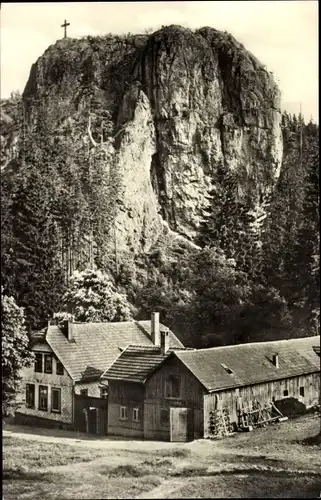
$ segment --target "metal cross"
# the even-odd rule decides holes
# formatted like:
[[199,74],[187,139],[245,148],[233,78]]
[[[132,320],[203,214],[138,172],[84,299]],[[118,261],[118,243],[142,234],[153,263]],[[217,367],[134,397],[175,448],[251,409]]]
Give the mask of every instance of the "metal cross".
[[71,26],[69,25],[71,24],[66,22],[68,21],[64,20],[64,24],[60,26],[64,28],[64,38],[68,37],[67,36],[67,26]]

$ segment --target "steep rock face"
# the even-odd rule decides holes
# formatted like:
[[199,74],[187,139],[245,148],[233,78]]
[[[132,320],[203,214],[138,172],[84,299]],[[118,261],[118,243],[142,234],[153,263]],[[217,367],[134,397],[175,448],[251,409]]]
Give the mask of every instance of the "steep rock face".
[[144,251],[149,249],[151,243],[156,241],[161,229],[157,198],[151,183],[150,168],[151,159],[155,153],[155,133],[149,100],[144,93],[140,92],[135,104],[133,120],[127,123],[122,133],[118,159],[123,185],[121,208],[116,218],[117,241],[123,249],[127,247],[131,252],[139,248]]
[[157,141],[157,159],[154,163],[154,167],[161,170],[164,194],[163,202],[170,225],[190,235],[197,229],[202,211],[206,206],[206,195],[211,185],[212,177],[219,162],[223,161],[228,168],[238,173],[240,196],[250,191],[254,198],[262,197],[270,191],[279,173],[282,155],[282,140],[280,128],[280,113],[279,92],[271,76],[253,56],[231,37],[209,28],[204,28],[195,33],[174,27],[154,34],[148,42],[142,60],[139,74],[153,107]]
[[2,170],[14,159],[18,152],[19,133],[21,129],[22,119],[22,115],[21,96],[13,93],[9,99],[2,99],[0,103],[0,142],[1,146],[0,165]]
[[40,106],[47,119],[56,130],[71,117],[84,116],[86,123],[74,140],[81,140],[88,135],[87,122],[91,116],[91,147],[109,148],[109,158],[117,165],[122,178],[122,192],[116,223],[119,245],[134,252],[147,251],[163,231],[165,220],[171,229],[192,240],[196,235],[219,162],[237,174],[240,197],[250,195],[255,205],[270,193],[279,174],[282,156],[280,98],[278,89],[270,73],[231,36],[210,28],[203,28],[195,32],[173,25],[149,36],[131,36],[124,38],[110,36],[77,40],[65,39],[48,48],[33,66],[23,96],[26,118],[31,125],[36,121]]

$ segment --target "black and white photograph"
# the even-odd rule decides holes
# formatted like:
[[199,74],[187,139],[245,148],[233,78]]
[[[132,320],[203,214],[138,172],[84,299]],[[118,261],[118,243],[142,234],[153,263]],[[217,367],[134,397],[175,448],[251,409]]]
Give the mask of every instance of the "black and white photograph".
[[65,2],[3,2],[1,6],[0,90],[1,199],[2,482],[3,500],[193,499],[200,498],[321,498],[320,233],[318,22],[318,2],[313,0]]

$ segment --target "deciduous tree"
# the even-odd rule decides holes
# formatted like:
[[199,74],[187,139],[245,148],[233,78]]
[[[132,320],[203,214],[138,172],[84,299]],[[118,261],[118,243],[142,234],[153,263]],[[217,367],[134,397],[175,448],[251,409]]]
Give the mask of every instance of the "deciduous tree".
[[13,297],[6,296],[1,289],[1,329],[2,351],[2,416],[6,415],[15,402],[15,397],[19,388],[20,376],[20,370],[30,364],[33,358],[31,353],[28,348],[29,341],[24,323],[24,313],[22,308],[18,307]]
[[82,272],[76,271],[70,280],[68,288],[63,298],[63,306],[61,311],[55,315],[58,320],[66,314],[73,314],[76,321],[85,322],[109,322],[125,321],[132,318],[131,308],[129,302],[124,294],[118,293],[110,277],[100,271],[91,269],[87,269]]

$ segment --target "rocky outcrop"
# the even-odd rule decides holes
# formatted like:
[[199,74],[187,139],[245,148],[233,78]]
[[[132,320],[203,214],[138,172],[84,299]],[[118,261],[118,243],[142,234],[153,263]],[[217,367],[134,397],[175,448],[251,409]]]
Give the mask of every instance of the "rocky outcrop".
[[172,227],[190,236],[197,230],[202,212],[207,202],[206,196],[211,186],[213,173],[221,160],[229,169],[237,172],[241,197],[250,191],[254,199],[269,192],[279,174],[282,155],[282,141],[280,127],[280,101],[279,92],[271,76],[254,57],[230,36],[209,28],[204,28],[194,33],[177,27],[170,27],[154,34],[147,43],[138,73],[153,108],[157,143],[153,166],[162,180],[163,197],[159,199],[165,210],[167,219]]
[[16,157],[18,150],[19,137],[22,127],[22,116],[21,95],[13,93],[9,99],[2,99],[0,105],[0,141],[1,147],[0,162],[1,170],[4,170],[7,165]]
[[[119,245],[135,253],[148,250],[164,230],[164,220],[170,229],[192,241],[196,236],[204,209],[208,204],[208,193],[212,188],[216,169],[220,162],[237,175],[240,197],[251,195],[254,206],[270,193],[279,174],[282,156],[280,93],[271,75],[258,60],[231,36],[211,28],[203,28],[194,32],[178,26],[171,26],[162,29],[149,36],[102,37],[77,40],[65,39],[48,48],[33,66],[23,96],[26,119],[31,126],[36,120],[40,105],[47,120],[56,130],[69,119],[82,115],[87,123],[91,115],[92,147],[108,148],[110,160],[117,164],[122,180],[122,195],[119,201],[116,225]],[[79,141],[88,133],[86,124],[78,133]]]

